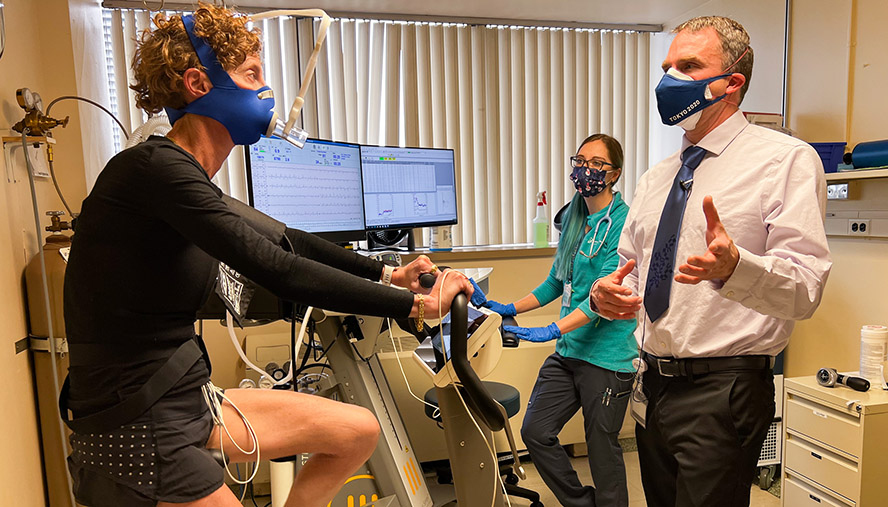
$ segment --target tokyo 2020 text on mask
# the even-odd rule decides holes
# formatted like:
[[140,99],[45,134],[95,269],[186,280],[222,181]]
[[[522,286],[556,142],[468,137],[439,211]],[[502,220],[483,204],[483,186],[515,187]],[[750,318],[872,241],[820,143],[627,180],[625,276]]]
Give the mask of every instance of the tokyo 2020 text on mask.
[[671,68],[663,76],[655,90],[659,112],[663,123],[670,126],[677,125],[687,130],[692,130],[696,127],[701,111],[725,98],[726,94],[713,98],[709,85],[718,80],[730,77],[730,73],[699,80],[694,80],[689,76]]

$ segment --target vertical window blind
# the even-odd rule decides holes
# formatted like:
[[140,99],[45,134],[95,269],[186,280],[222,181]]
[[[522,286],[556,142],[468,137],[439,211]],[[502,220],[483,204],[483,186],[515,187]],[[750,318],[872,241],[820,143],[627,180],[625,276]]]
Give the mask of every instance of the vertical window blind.
[[[331,25],[302,114],[301,124],[313,137],[366,144],[450,148],[456,152],[459,224],[453,228],[454,245],[508,244],[529,242],[537,192],[547,190],[551,216],[574,195],[567,161],[583,138],[598,131],[614,136],[624,147],[624,170],[618,187],[629,202],[639,176],[648,166],[650,34],[644,32],[373,20],[338,18]],[[318,20],[279,18],[261,21],[266,82],[275,90],[277,114],[285,115],[300,86],[301,72],[310,55]],[[108,10],[105,15],[109,85],[118,115],[134,129],[147,118],[134,105],[128,86],[132,73],[130,66],[137,32],[149,26],[150,14],[139,10]],[[217,176],[217,184],[234,197],[245,200],[246,188],[242,149],[237,148]]]

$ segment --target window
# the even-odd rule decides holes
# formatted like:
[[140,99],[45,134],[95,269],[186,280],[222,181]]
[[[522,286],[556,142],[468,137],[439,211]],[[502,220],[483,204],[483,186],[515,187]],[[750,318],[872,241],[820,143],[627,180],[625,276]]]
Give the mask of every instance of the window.
[[[630,201],[638,177],[648,166],[650,34],[642,32],[543,27],[390,21],[340,18],[333,20],[302,115],[302,124],[313,137],[366,144],[451,148],[456,153],[459,224],[453,230],[454,245],[507,244],[529,242],[537,191],[547,190],[551,216],[572,197],[567,160],[582,139],[595,132],[609,133],[623,144],[626,158],[621,183],[626,201]],[[311,52],[317,20],[280,18],[259,22],[264,38],[263,56],[267,83],[275,90],[279,114],[285,115],[299,89],[302,66]],[[106,16],[106,41],[110,41],[109,85],[121,111],[136,128],[142,121],[126,90],[134,36],[150,22],[145,11],[117,10]],[[246,199],[242,151],[236,148],[216,182],[234,197]]]

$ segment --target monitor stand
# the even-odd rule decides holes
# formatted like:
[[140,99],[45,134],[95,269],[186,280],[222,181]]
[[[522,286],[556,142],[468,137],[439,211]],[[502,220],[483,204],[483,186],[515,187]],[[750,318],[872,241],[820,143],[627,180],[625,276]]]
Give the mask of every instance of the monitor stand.
[[411,252],[415,251],[415,241],[412,229],[390,229],[392,230],[368,231],[367,236],[367,247],[369,251],[384,250],[390,250]]

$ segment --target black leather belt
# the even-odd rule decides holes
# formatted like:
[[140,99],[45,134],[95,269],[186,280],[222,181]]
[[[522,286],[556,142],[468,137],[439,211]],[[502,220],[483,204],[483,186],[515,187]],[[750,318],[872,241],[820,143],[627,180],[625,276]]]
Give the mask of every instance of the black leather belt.
[[774,357],[765,355],[754,355],[726,357],[684,358],[659,357],[643,352],[642,355],[646,363],[663,377],[697,376],[720,371],[750,370],[773,369]]

